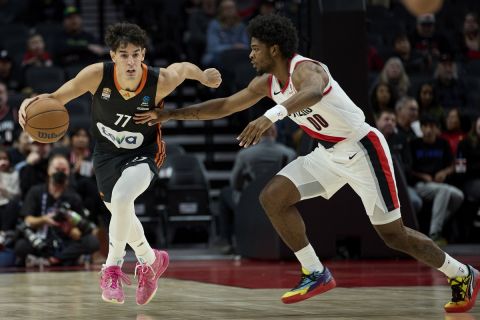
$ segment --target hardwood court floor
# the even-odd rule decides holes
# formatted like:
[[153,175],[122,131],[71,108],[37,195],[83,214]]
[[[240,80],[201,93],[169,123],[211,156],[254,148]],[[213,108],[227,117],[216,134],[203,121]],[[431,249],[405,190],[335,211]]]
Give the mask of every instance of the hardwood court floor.
[[[101,300],[98,285],[98,271],[64,271],[28,272],[0,273],[0,319],[46,319],[50,320],[65,319],[96,319],[100,320],[131,319],[137,320],[176,319],[367,319],[388,320],[392,319],[459,320],[480,320],[480,303],[468,314],[444,314],[443,306],[450,296],[450,288],[444,285],[445,281],[438,282],[437,272],[420,266],[415,261],[402,261],[364,262],[328,262],[340,287],[304,302],[290,305],[283,305],[279,299],[284,290],[279,288],[290,286],[298,280],[297,275],[292,272],[299,267],[294,263],[267,263],[243,261],[173,261],[165,277],[160,280],[160,287],[155,298],[146,306],[140,307],[135,304],[135,286],[126,287],[127,298],[124,305],[107,304]],[[285,276],[289,281],[289,285],[274,280]],[[428,280],[405,281],[411,277]],[[195,281],[178,279],[187,279],[189,274]],[[124,268],[131,271],[132,264]],[[254,277],[255,282],[247,281]],[[273,264],[280,266],[272,269]],[[201,274],[204,279],[197,279]]]

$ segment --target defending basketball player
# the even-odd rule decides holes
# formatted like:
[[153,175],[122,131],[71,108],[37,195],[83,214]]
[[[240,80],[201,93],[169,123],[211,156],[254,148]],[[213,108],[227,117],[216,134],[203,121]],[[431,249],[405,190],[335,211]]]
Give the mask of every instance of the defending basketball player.
[[260,195],[260,201],[277,232],[295,254],[302,266],[301,280],[295,287],[282,296],[283,303],[292,303],[304,300],[333,288],[337,285],[329,270],[321,262],[307,239],[304,222],[294,205],[301,200],[321,196],[328,199],[347,182],[360,197],[373,227],[389,247],[406,253],[420,261],[443,272],[448,278],[452,291],[452,300],[445,305],[446,312],[463,312],[472,308],[480,286],[480,274],[471,266],[462,264],[445,253],[428,237],[403,225],[390,153],[386,141],[380,132],[366,123],[364,114],[350,99],[332,77],[324,64],[295,54],[298,42],[296,30],[288,19],[274,15],[256,17],[248,26],[251,42],[250,60],[260,75],[253,79],[248,87],[227,98],[216,99],[176,110],[153,111],[135,115],[135,121],[152,125],[158,121],[204,119],[217,119],[248,108],[264,97],[271,97],[277,104],[262,116],[248,124],[238,138],[241,146],[247,147],[258,142],[263,132],[276,122],[288,116],[294,121],[309,135],[318,141],[318,147],[305,157],[299,157],[281,170],[265,187]]
[[[109,227],[109,253],[101,273],[102,300],[114,303],[123,303],[125,298],[121,282],[129,284],[129,278],[121,271],[127,243],[134,249],[138,261],[135,272],[138,277],[136,300],[139,305],[147,304],[153,297],[157,289],[157,280],[166,269],[169,261],[168,252],[152,249],[145,237],[143,228],[134,211],[134,200],[147,189],[165,158],[165,147],[161,137],[160,126],[149,127],[136,124],[132,119],[134,113],[163,107],[163,99],[186,79],[194,79],[211,88],[217,88],[221,82],[220,73],[215,69],[200,70],[197,66],[187,62],[177,63],[158,70],[143,64],[147,38],[145,32],[135,24],[119,23],[109,27],[106,33],[105,42],[110,48],[112,62],[98,63],[87,66],[73,79],[66,83],[53,93],[42,95],[54,98],[65,104],[88,91],[93,96],[92,111],[92,130],[97,143],[94,152],[94,166],[99,192],[112,215]],[[19,113],[20,124],[25,127],[25,109],[34,99],[27,99],[22,103]]]

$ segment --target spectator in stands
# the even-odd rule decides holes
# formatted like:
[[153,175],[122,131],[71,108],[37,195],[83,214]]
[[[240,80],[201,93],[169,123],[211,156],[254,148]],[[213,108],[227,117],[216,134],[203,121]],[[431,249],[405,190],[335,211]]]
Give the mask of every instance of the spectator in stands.
[[71,152],[69,156],[72,167],[73,172],[76,175],[90,178],[93,174],[93,169],[91,149],[90,150],[91,137],[88,131],[84,128],[73,128],[70,132],[70,138]]
[[249,42],[245,25],[241,22],[241,18],[238,14],[235,1],[231,0],[222,0],[219,5],[217,18],[211,21],[208,27],[207,34],[207,43],[206,52],[202,59],[202,63],[206,66],[212,66],[221,67],[219,57],[222,52],[229,49],[249,49]]
[[402,61],[404,67],[407,74],[417,73],[426,71],[429,67],[425,60],[425,57],[421,54],[415,49],[412,50],[410,41],[405,33],[399,33],[394,39],[392,56],[397,57]]
[[65,10],[63,23],[64,29],[63,31],[56,40],[54,53],[59,65],[64,66],[80,65],[85,66],[98,60],[98,58],[107,53],[107,50],[102,46],[97,43],[93,35],[83,30],[82,19],[77,8],[69,6]]
[[387,60],[379,76],[378,82],[388,83],[394,90],[394,94],[398,97],[402,97],[406,95],[410,85],[410,81],[408,76],[405,71],[403,64],[400,59],[396,57],[392,57]]
[[463,108],[467,106],[467,101],[466,88],[464,82],[459,77],[457,63],[454,61],[451,53],[442,53],[439,58],[439,62],[435,71],[434,76],[435,81],[434,85],[437,93],[440,105],[447,109],[457,107]]
[[91,138],[90,133],[84,128],[78,127],[70,130],[69,136],[70,142],[70,147],[59,147],[52,149],[51,154],[63,154],[69,161],[71,169],[71,187],[81,196],[85,208],[88,209],[92,216],[96,216],[92,220],[98,221],[97,216],[102,214],[105,207],[99,195],[96,183],[93,174],[94,174],[93,170],[92,153],[90,148]]
[[437,59],[443,51],[448,49],[450,46],[446,37],[435,31],[435,16],[431,14],[418,15],[415,32],[411,35],[411,43],[413,48],[417,50],[425,57],[428,66],[431,66]]
[[[404,138],[397,133],[396,124],[396,117],[394,112],[390,110],[383,110],[379,115],[376,122],[376,126],[385,137],[389,146],[392,158],[397,161],[403,175],[407,176],[410,171],[411,163],[411,155],[409,145]],[[423,201],[413,187],[407,185],[407,191],[413,208],[416,213],[420,212],[423,204]]]
[[367,55],[368,70],[377,72],[381,71],[384,66],[384,62],[377,49],[369,44],[368,48]]
[[10,266],[14,264],[15,260],[15,256],[12,249],[15,235],[15,229],[18,215],[19,207],[18,199],[17,198],[20,193],[19,180],[18,172],[12,168],[6,148],[0,146],[0,267]]
[[8,91],[20,91],[22,88],[22,81],[21,77],[18,72],[14,72],[14,68],[13,61],[7,50],[0,49],[0,81],[6,84]]
[[452,108],[447,114],[445,121],[445,130],[442,130],[441,137],[447,141],[448,141],[452,154],[455,155],[457,154],[458,143],[466,137],[467,133],[470,128],[470,120],[464,116],[458,108]]
[[259,143],[247,149],[240,150],[236,157],[231,177],[231,184],[236,191],[240,192],[248,186],[248,183],[264,172],[269,170],[273,164],[280,165],[279,169],[296,158],[296,152],[293,150],[277,142],[276,143],[277,133],[276,126],[271,126],[271,128],[264,133]]
[[462,164],[467,166],[465,168],[461,167],[456,170],[459,175],[460,173],[463,183],[463,190],[465,194],[466,200],[475,205],[477,210],[477,218],[480,223],[480,212],[479,208],[480,202],[480,117],[477,117],[468,136],[458,144],[457,159],[462,159],[466,162]]
[[11,164],[9,156],[6,148],[1,146],[0,147],[0,207],[4,206],[11,200],[15,197],[20,195],[20,189],[19,176],[18,171],[15,171]]
[[419,112],[420,116],[428,115],[436,119],[437,123],[442,123],[444,119],[445,113],[444,109],[442,107],[438,102],[436,91],[432,83],[428,82],[421,84],[416,97],[418,102],[419,108]]
[[22,15],[22,11],[25,9],[23,1],[13,0],[4,0],[0,1],[0,24],[11,24],[19,21]]
[[406,144],[417,137],[419,135],[414,131],[413,126],[414,122],[418,121],[418,117],[419,109],[418,104],[414,98],[406,96],[397,101],[395,108],[397,127],[397,133]]
[[393,111],[395,106],[396,100],[393,89],[390,85],[386,83],[380,82],[375,86],[371,95],[371,104],[373,111],[377,114],[381,113],[382,111],[387,110]]
[[462,191],[455,187],[446,183],[447,177],[454,172],[454,164],[453,157],[448,142],[438,136],[438,125],[434,118],[424,116],[421,120],[421,129],[423,133],[423,137],[412,140],[410,144],[412,159],[411,178],[417,192],[425,200],[433,201],[432,211],[432,215],[430,223],[429,234],[432,239],[440,245],[445,245],[446,241],[442,234],[443,230],[444,224],[448,217],[459,209],[463,201],[464,197]]
[[230,179],[230,187],[222,188],[220,196],[219,205],[220,217],[219,215],[220,225],[220,238],[230,246],[232,240],[234,220],[234,212],[240,198],[242,192],[250,183],[263,174],[265,174],[274,168],[280,169],[281,168],[296,158],[296,152],[280,143],[276,142],[277,134],[277,130],[275,125],[274,125],[264,132],[259,143],[247,149],[243,149],[239,151],[235,160]]
[[47,67],[52,66],[52,59],[49,53],[45,50],[45,43],[42,35],[37,33],[33,33],[28,37],[27,42],[27,49],[23,57],[22,63],[22,67],[24,68],[31,66],[45,66]]
[[[84,254],[91,254],[99,248],[99,242],[93,234],[96,227],[83,216],[84,210],[80,196],[68,187],[70,169],[67,159],[60,155],[54,155],[50,160],[48,166],[48,182],[32,187],[26,196],[21,212],[25,222],[25,239],[18,240],[15,246],[15,252],[20,260],[20,264],[24,264],[26,256],[30,254],[47,258],[51,265],[76,265],[79,257]],[[36,233],[34,237],[29,235]]]
[[192,63],[200,64],[201,58],[205,51],[207,41],[206,37],[208,26],[211,21],[214,17],[216,12],[216,7],[215,0],[201,0],[201,7],[193,9],[191,13],[189,14],[185,39],[187,55]]
[[250,20],[253,18],[258,15],[262,15],[275,14],[276,10],[276,0],[260,0],[257,8],[248,20]]
[[22,197],[24,197],[32,186],[43,183],[47,180],[47,171],[48,159],[50,154],[51,148],[51,144],[40,143],[30,139],[30,152],[26,158],[24,162],[17,164],[17,168],[19,168],[20,178],[20,185]]
[[8,96],[7,87],[4,82],[0,81],[0,145],[8,146],[12,145],[16,137],[19,133],[21,129],[18,123],[18,110],[9,106],[8,103]]
[[28,9],[26,12],[26,17],[25,21],[31,25],[34,26],[40,23],[61,23],[63,18],[63,14],[65,7],[65,0],[28,0]]
[[[30,151],[30,137],[26,131],[21,131],[18,136],[13,145],[8,149],[9,157],[11,161],[11,165],[15,167],[15,170],[19,171],[22,166],[26,158]],[[18,166],[16,165],[21,164]]]
[[475,12],[470,12],[465,15],[463,26],[463,32],[458,37],[459,43],[459,47],[463,56],[466,60],[476,60],[480,59],[480,37],[478,16]]

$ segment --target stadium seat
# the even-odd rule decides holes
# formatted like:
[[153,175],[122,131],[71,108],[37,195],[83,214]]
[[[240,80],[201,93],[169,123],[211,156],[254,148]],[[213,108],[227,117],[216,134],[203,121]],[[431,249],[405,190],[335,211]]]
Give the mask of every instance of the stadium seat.
[[214,235],[214,220],[210,210],[209,186],[204,165],[194,155],[178,153],[167,157],[162,169],[171,172],[166,178],[166,206],[165,215],[167,244],[172,243],[175,232],[178,227],[184,226],[201,225],[206,227],[209,237],[210,242]]
[[66,80],[69,80],[75,77],[85,66],[83,65],[72,65],[64,68],[65,72]]
[[186,153],[184,148],[181,145],[172,143],[167,143],[166,146],[166,151],[167,157],[168,157],[179,154],[184,154]]
[[31,67],[26,70],[25,74],[25,78],[27,86],[31,87],[35,92],[40,93],[45,93],[54,91],[64,84],[65,78],[63,69],[58,67],[53,66],[51,67]]

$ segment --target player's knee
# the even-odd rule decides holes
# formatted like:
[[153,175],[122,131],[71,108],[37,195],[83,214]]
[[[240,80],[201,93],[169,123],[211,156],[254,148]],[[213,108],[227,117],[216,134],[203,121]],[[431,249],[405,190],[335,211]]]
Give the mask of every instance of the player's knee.
[[288,206],[285,199],[273,184],[268,184],[261,192],[259,198],[261,204],[265,211],[269,214],[277,212],[283,208]]
[[111,203],[110,201],[113,210],[116,211],[119,207],[120,209],[128,207],[135,201],[131,197],[130,193],[128,192],[114,191],[112,194],[111,199]]
[[259,199],[260,203],[265,210],[268,210],[272,205],[272,193],[269,188],[264,188],[261,192],[259,196]]

